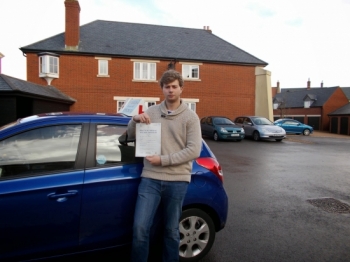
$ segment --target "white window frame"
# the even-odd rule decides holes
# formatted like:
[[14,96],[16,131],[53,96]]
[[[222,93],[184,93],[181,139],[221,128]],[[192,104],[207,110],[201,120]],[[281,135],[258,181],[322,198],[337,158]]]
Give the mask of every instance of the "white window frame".
[[98,60],[98,65],[99,71],[98,75],[108,75],[108,61],[106,60]]
[[43,56],[39,56],[39,77],[47,77],[58,78],[59,76],[59,57],[50,55],[41,55]]
[[[200,81],[200,66],[203,64],[201,63],[180,62],[178,63],[182,64],[182,75],[184,80],[189,81]],[[197,70],[197,73],[194,73],[195,70]]]
[[195,112],[196,112],[196,106],[199,101],[199,99],[187,98],[182,98],[182,100],[189,108],[190,109]]
[[98,73],[97,77],[109,77],[109,62],[107,61],[111,60],[111,58],[105,57],[96,57],[94,58],[98,60]]
[[197,65],[189,65],[185,64],[187,65],[182,65],[182,75],[184,79],[194,79],[198,80],[199,78],[199,66]]
[[125,103],[125,100],[118,100],[117,103],[117,112],[119,112],[123,107]]
[[137,81],[156,81],[157,64],[156,66],[157,61],[134,61],[133,70],[133,79]]
[[310,100],[306,100],[305,102],[304,100],[304,108],[310,108],[311,104],[312,104]]

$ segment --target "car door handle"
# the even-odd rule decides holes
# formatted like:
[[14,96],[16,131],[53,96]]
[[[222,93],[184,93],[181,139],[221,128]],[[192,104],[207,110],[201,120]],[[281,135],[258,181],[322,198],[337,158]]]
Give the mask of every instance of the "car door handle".
[[56,200],[58,202],[64,202],[66,201],[68,197],[74,196],[78,194],[78,191],[76,190],[70,190],[65,193],[50,193],[48,196],[49,199]]

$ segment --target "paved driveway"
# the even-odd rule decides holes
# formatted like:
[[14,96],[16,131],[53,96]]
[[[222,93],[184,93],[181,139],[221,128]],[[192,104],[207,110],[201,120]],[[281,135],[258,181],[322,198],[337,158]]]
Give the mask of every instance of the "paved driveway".
[[316,133],[308,137],[293,135],[288,135],[287,139],[280,143],[272,141],[259,141],[245,140],[241,142],[216,142],[205,139],[218,158],[224,170],[225,187],[229,196],[229,215],[226,228],[218,234],[212,250],[202,261],[204,262],[237,261],[350,261],[350,140],[348,136],[340,136],[315,132]]

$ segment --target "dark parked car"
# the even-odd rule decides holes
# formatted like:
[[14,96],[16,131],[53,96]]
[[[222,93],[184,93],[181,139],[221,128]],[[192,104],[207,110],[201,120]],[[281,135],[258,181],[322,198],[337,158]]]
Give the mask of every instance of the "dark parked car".
[[280,126],[281,127],[285,130],[287,134],[302,134],[306,136],[310,135],[313,131],[313,127],[302,123],[296,120],[292,119],[279,119],[274,122],[274,123],[276,126]]
[[246,137],[252,137],[255,141],[262,140],[269,140],[273,139],[279,142],[283,140],[286,136],[286,133],[284,129],[280,127],[274,125],[271,121],[264,117],[256,116],[241,116],[234,119],[234,123],[244,128]]
[[208,116],[206,117],[205,117],[200,120],[202,135],[206,136],[211,137],[216,141],[221,140],[229,140],[240,141],[245,138],[245,133],[243,128],[234,124],[231,120],[225,117],[221,116]]
[[[130,118],[119,115],[54,113],[33,116],[19,120],[0,129],[0,261],[47,257],[115,247],[128,247],[131,241],[134,210],[140,175],[143,165],[142,158],[135,158],[135,141],[129,141],[125,135],[126,126]],[[217,159],[203,140],[201,156],[193,162],[192,179],[183,206],[183,212],[180,223],[180,233],[181,241],[179,249],[180,261],[188,261],[203,257],[212,247],[216,232],[224,228],[228,211],[228,200],[223,185],[223,174]]]

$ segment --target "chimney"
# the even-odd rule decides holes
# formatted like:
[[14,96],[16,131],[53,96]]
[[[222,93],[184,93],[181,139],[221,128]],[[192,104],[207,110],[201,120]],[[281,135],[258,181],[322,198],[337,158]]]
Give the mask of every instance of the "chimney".
[[310,79],[308,79],[307,84],[307,89],[308,91],[311,87],[311,84]]
[[323,80],[321,83],[321,88],[323,88]]
[[280,84],[279,80],[278,82],[277,80],[277,88],[276,92],[279,93],[281,93]]
[[78,1],[76,0],[67,0],[64,2],[65,6],[65,49],[70,50],[78,50],[80,35],[80,6]]
[[208,28],[210,27],[208,26],[204,26],[203,29],[210,33],[212,33],[212,30]]
[[1,66],[1,61],[4,56],[0,51],[0,75],[2,73]]

